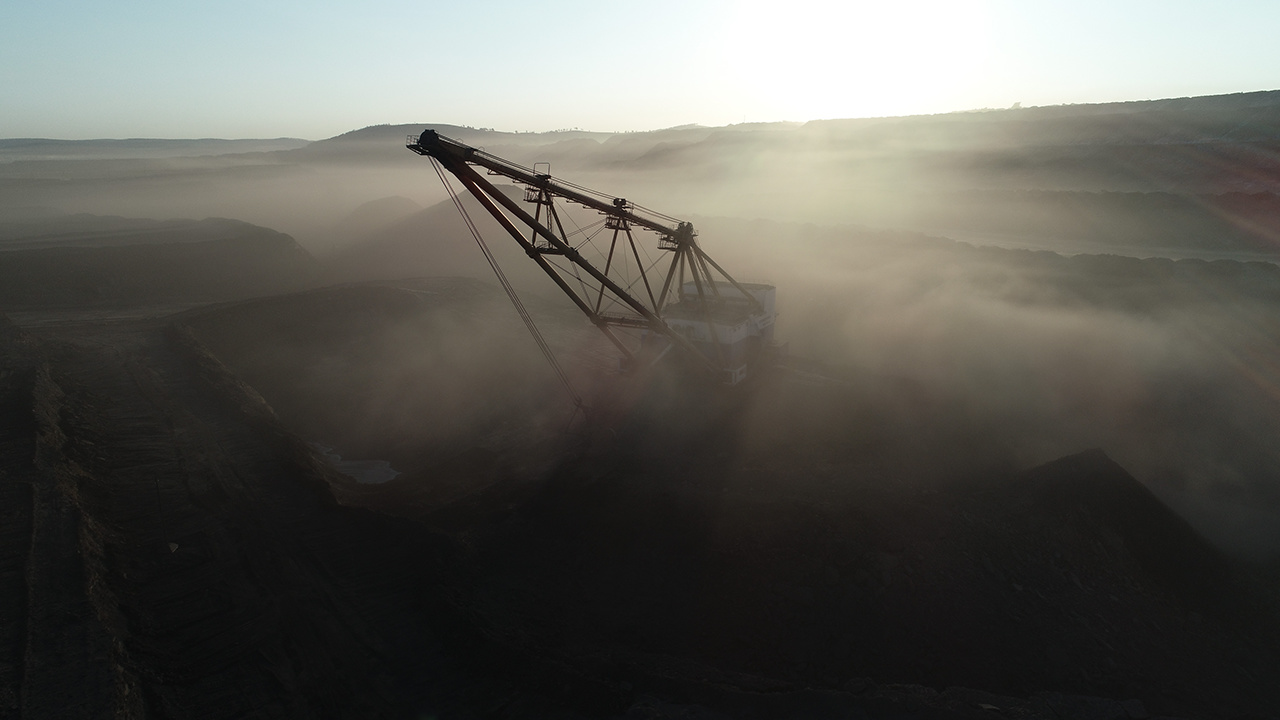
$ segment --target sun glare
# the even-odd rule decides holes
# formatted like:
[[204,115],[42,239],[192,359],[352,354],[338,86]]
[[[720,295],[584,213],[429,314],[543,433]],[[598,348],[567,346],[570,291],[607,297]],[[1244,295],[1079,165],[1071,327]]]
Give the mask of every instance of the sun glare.
[[783,4],[759,1],[736,3],[720,34],[706,45],[723,86],[719,88],[731,117],[735,106],[750,120],[795,120],[934,112],[965,107],[965,98],[979,79],[986,61],[987,27],[984,3],[974,0],[959,2],[850,3],[797,0]]

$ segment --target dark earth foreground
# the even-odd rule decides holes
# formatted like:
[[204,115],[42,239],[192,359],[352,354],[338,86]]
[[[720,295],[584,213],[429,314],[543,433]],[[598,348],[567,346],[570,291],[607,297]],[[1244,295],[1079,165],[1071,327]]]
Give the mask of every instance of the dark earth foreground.
[[[740,393],[667,392],[680,381],[660,377],[600,404],[596,416],[565,436],[557,429],[512,436],[501,451],[481,443],[403,460],[411,470],[386,485],[360,485],[332,469],[306,437],[263,400],[284,387],[249,387],[202,341],[237,304],[177,317],[81,321],[73,316],[0,328],[0,718],[424,717],[831,718],[995,718],[1274,717],[1280,702],[1276,584],[1265,571],[1226,559],[1102,451],[1085,451],[1027,471],[957,466],[951,482],[908,470],[895,477],[892,459],[836,446],[848,429],[805,427],[804,405],[848,393],[808,368],[781,367]],[[449,493],[430,487],[434,466]]]

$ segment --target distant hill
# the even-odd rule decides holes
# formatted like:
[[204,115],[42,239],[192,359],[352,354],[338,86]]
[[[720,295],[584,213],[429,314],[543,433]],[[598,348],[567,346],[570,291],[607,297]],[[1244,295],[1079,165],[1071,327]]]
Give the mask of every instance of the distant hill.
[[555,175],[679,216],[694,214],[833,224],[847,223],[949,236],[980,244],[1080,252],[1207,257],[1280,257],[1280,90],[1135,102],[992,110],[916,116],[731,125],[723,127],[683,126],[647,132],[613,133],[578,131],[518,133],[437,123],[375,125],[311,143],[295,140],[191,141],[0,141],[0,217],[25,217],[35,208],[134,216],[230,216],[287,231],[310,249],[327,251],[373,231],[368,225],[338,226],[362,204],[397,195],[424,207],[444,197],[428,162],[405,149],[406,139],[429,128],[527,167],[546,161]]
[[1269,90],[1218,95],[1185,97],[1121,102],[1045,106],[1011,109],[1008,112],[1040,117],[1093,114],[1115,114],[1129,112],[1174,112],[1191,114],[1205,112],[1225,112],[1280,107],[1280,90]]
[[571,140],[589,140],[602,141],[610,137],[611,133],[572,131],[537,133],[511,133],[453,125],[452,124],[418,124],[376,125],[352,131],[284,153],[291,161],[302,162],[351,163],[371,163],[390,162],[398,164],[412,163],[416,158],[405,149],[407,136],[416,137],[429,127],[446,136],[471,144],[484,146],[488,149],[497,144],[508,146],[542,145]]
[[117,139],[65,140],[36,138],[19,138],[15,139],[0,139],[0,163],[22,160],[60,160],[191,157],[290,150],[306,146],[311,141],[293,138],[258,139]]
[[1228,141],[1255,141],[1275,138],[1280,110],[1280,90],[1272,91],[1158,100],[1000,109],[900,117],[820,120],[805,124],[806,130],[849,135],[864,134],[884,140],[895,135],[920,143],[928,132],[934,144],[954,147],[973,146],[1078,143],[1174,143]]

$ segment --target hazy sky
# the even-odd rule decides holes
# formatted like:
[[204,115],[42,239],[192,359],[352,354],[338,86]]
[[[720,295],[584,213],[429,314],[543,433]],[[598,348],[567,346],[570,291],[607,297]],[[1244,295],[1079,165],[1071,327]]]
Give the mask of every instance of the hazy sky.
[[1280,0],[955,0],[853,2],[700,0],[629,2],[554,0],[455,0],[449,3],[391,0],[284,2],[153,0],[0,0],[0,137],[299,137],[318,139],[376,123],[441,122],[511,130],[544,130],[572,127],[606,131],[651,129],[689,123],[719,125],[743,122],[925,113],[979,108],[1157,98],[1280,88]]

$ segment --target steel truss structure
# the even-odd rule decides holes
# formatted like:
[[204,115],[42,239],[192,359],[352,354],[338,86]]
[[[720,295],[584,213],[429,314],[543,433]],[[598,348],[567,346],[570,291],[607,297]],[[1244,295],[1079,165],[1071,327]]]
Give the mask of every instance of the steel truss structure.
[[[643,349],[680,347],[705,368],[736,382],[724,335],[726,308],[736,309],[738,315],[767,316],[771,336],[772,308],[766,309],[757,297],[760,286],[741,285],[699,247],[693,225],[617,198],[600,193],[508,161],[426,129],[420,136],[408,136],[405,146],[413,152],[434,159],[461,184],[623,354],[626,362],[633,362]],[[569,202],[603,214],[603,230],[610,233],[602,269],[582,255],[582,231],[566,232],[558,202]],[[484,175],[503,176],[524,186],[524,202],[532,205],[532,213],[492,183]],[[673,327],[665,315],[678,306],[681,317],[700,319],[705,333],[691,333],[688,325]],[[635,229],[657,234],[658,257],[654,259],[636,237]],[[640,343],[626,343],[616,330],[645,330]],[[709,334],[709,341],[697,342],[692,334]],[[653,343],[655,337],[666,338],[666,343]]]

